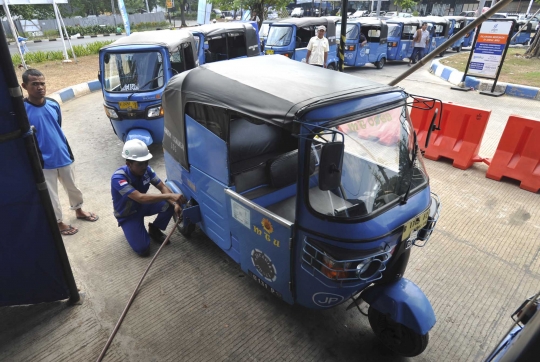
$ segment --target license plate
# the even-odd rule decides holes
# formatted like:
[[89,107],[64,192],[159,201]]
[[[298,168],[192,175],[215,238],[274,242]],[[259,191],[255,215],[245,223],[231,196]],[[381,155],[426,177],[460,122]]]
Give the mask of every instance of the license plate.
[[133,109],[137,109],[138,107],[138,103],[135,101],[122,101],[120,102],[119,103],[119,108],[122,109],[129,109],[129,108]]
[[423,212],[410,220],[404,224],[402,236],[402,241],[410,238],[412,232],[416,232],[421,229],[427,224],[429,216],[430,209],[429,208]]
[[273,55],[274,54],[274,50],[266,50],[265,53],[267,55]]

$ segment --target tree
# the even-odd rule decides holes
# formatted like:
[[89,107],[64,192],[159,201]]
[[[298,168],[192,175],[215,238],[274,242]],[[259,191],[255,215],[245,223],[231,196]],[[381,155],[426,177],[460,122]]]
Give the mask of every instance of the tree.
[[[54,18],[55,17],[53,7],[52,5],[10,5],[9,10],[12,16],[18,16],[25,20]],[[5,15],[3,7],[0,7],[0,17],[4,17]]]
[[267,16],[269,7],[273,8],[278,11],[282,10],[284,8],[289,4],[289,0],[219,0],[208,0],[213,6],[221,9],[234,10],[244,9],[248,9],[252,15],[253,19],[255,15],[259,17],[258,27],[261,27],[262,22]]
[[394,4],[399,7],[399,9],[403,10],[412,9],[417,5],[417,1],[415,0],[394,0]]

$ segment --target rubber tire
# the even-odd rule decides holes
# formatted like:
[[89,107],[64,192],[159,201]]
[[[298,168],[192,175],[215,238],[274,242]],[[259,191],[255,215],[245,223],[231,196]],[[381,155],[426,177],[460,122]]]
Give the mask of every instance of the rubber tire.
[[335,72],[336,68],[334,63],[332,63],[328,65],[327,68],[329,70],[334,70]]
[[381,57],[381,60],[374,63],[377,69],[382,69],[384,67],[386,60],[387,59],[383,57],[382,59]]
[[461,43],[460,45],[456,50],[458,53],[461,52],[463,47]]
[[[186,227],[183,221],[177,225],[177,229],[184,237],[189,238],[196,228],[196,225],[194,224],[190,224]],[[177,218],[176,214],[173,214],[173,217],[176,224]]]
[[446,51],[445,49],[444,51],[443,51],[437,55],[439,56],[437,57],[443,57],[445,55]]
[[[413,357],[422,353],[426,348],[429,341],[429,333],[422,335],[418,334],[411,329],[401,324],[395,322],[389,323],[386,316],[370,306],[368,310],[368,319],[371,327],[375,334],[383,343],[387,348],[399,355],[406,357]],[[394,335],[395,339],[395,333],[392,329],[397,327],[400,328],[402,337],[406,337],[396,343],[389,343],[385,336]]]

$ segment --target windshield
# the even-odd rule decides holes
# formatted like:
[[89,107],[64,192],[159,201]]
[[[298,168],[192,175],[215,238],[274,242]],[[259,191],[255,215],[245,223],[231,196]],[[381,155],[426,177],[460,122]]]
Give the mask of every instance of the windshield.
[[286,46],[290,44],[293,32],[292,27],[286,26],[272,26],[269,31],[267,40],[266,45],[273,46]]
[[[390,203],[398,200],[406,194],[408,189],[411,194],[415,188],[426,184],[428,179],[420,153],[415,145],[414,130],[407,116],[407,108],[403,106],[366,118],[354,120],[338,126],[336,130],[344,134],[345,151],[343,162],[341,182],[338,188],[328,191],[321,191],[318,186],[318,177],[310,177],[309,201],[314,210],[322,214],[344,218],[362,217],[370,214]],[[319,142],[324,144],[326,136],[317,136],[314,140],[314,144]],[[318,147],[312,144],[313,153],[319,158],[319,151],[315,151]]]
[[388,37],[400,37],[400,26],[396,24],[388,24]]
[[104,56],[104,87],[106,91],[113,92],[123,92],[146,91],[152,90],[160,88],[164,85],[163,60],[160,52],[138,52],[136,53],[106,53]]
[[[354,24],[347,24],[346,39],[356,39],[358,38],[359,28]],[[337,33],[340,38],[341,34],[341,23],[340,23],[336,25],[336,35]]]
[[259,33],[259,36],[262,37],[266,37],[268,34],[270,28],[269,24],[264,24],[264,22],[261,26]]

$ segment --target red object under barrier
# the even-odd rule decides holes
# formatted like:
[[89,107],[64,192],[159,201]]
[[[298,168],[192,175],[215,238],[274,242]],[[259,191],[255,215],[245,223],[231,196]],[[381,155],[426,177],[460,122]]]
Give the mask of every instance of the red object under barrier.
[[494,156],[487,171],[486,177],[499,181],[503,176],[512,178],[521,181],[520,188],[536,193],[540,190],[540,120],[534,120],[514,115],[510,115]]
[[[420,148],[425,151],[424,156],[429,159],[437,160],[441,157],[445,157],[453,160],[453,166],[457,168],[464,169],[471,167],[474,162],[481,162],[485,160],[478,155],[480,146],[491,112],[491,111],[457,105],[449,102],[443,105],[440,129],[432,132],[430,143],[425,149],[425,143],[429,127],[434,114],[435,109],[427,110],[418,109],[413,107],[410,114],[413,125],[418,137],[418,143]],[[415,101],[415,105],[422,106],[421,102]],[[438,125],[438,120],[434,123]],[[428,104],[433,102],[428,101]]]

